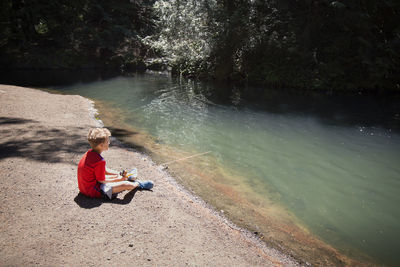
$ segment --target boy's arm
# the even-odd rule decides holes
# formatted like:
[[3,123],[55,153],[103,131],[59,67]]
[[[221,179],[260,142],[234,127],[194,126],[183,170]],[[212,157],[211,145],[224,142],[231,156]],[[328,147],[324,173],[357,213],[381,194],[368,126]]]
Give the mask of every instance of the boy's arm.
[[97,182],[104,183],[110,183],[115,182],[126,181],[127,179],[127,177],[123,177],[123,176],[118,175],[116,176],[112,176],[116,178],[111,178],[106,176],[105,180],[99,181]]
[[106,167],[105,170],[105,174],[108,175],[118,175],[119,173],[118,172],[113,170]]
[[109,172],[107,172],[106,164],[104,160],[103,160],[96,164],[94,168],[96,180],[101,183],[107,183],[116,182],[125,181],[128,179],[125,177],[123,177],[117,174],[112,174],[112,177],[107,177],[107,176]]

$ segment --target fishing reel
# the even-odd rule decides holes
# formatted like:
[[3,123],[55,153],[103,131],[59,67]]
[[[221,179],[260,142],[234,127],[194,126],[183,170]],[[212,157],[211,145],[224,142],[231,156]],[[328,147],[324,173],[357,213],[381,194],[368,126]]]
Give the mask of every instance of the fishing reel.
[[138,175],[137,168],[133,168],[133,169],[129,171],[123,170],[119,173],[121,176],[128,179],[128,181],[132,181],[136,180],[136,179]]
[[128,174],[129,173],[125,170],[123,170],[118,174],[121,176],[126,178]]

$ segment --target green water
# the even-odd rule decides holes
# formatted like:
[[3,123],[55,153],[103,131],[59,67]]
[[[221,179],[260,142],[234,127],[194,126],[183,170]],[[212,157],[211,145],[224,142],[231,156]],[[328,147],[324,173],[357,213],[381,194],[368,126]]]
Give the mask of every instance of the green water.
[[399,246],[400,230],[400,135],[388,127],[391,122],[381,122],[385,127],[376,126],[382,117],[363,120],[358,118],[374,113],[363,104],[352,114],[348,114],[331,98],[317,98],[318,105],[300,108],[295,99],[288,102],[287,97],[276,97],[257,104],[251,104],[243,99],[240,90],[231,90],[228,97],[218,95],[212,86],[188,82],[180,83],[167,77],[146,75],[131,77],[119,77],[109,80],[55,88],[61,91],[104,101],[111,107],[123,109],[125,123],[144,130],[156,139],[159,144],[177,148],[183,151],[211,151],[215,163],[239,175],[245,185],[253,186],[254,194],[271,198],[290,210],[310,231],[340,250],[360,250],[379,262],[392,266],[400,264]]

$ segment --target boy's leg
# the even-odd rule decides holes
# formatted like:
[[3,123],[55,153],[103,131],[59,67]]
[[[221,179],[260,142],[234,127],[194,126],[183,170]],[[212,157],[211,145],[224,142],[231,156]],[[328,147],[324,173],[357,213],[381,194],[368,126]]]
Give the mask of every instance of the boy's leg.
[[121,192],[125,190],[132,190],[138,187],[139,185],[139,183],[135,182],[131,183],[126,183],[114,186],[112,186],[112,192],[113,194]]
[[112,195],[123,191],[126,190],[132,190],[138,187],[139,185],[139,183],[135,182],[131,182],[126,181],[122,182],[118,182],[112,183],[101,184],[100,188],[104,194],[105,195],[110,199],[112,199]]

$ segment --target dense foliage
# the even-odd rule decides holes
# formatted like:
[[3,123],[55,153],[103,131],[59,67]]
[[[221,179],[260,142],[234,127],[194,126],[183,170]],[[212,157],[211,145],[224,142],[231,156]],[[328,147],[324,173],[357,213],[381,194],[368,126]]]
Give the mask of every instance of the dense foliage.
[[0,6],[0,67],[5,68],[85,68],[100,67],[134,69],[149,67],[165,68],[170,67],[174,73],[187,76],[244,82],[278,87],[348,89],[400,90],[400,5],[398,0],[369,0],[351,1],[317,0],[132,0],[65,0],[55,1],[33,0],[2,0]]
[[197,76],[210,76],[216,79],[242,81],[267,85],[312,88],[357,89],[384,89],[399,90],[400,44],[400,13],[399,2],[392,0],[371,1],[367,0],[342,2],[329,0],[270,0],[187,0],[158,0],[154,7],[159,19],[158,24],[159,34],[152,37],[153,47],[163,53],[174,70],[179,73]]
[[0,27],[1,67],[6,68],[56,68],[109,67],[113,68],[137,63],[142,59],[147,50],[143,47],[140,36],[145,36],[152,32],[153,28],[152,19],[152,2],[129,0],[110,1],[106,0],[60,0],[56,1],[34,0],[2,0],[0,6],[1,23]]

